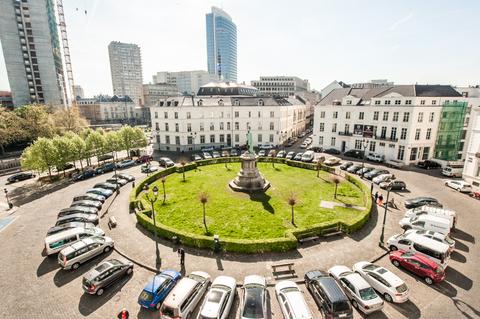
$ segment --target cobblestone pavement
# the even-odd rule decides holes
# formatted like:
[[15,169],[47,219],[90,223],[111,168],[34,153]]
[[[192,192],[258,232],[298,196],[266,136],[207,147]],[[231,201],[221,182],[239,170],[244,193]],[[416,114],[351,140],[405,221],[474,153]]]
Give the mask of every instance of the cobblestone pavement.
[[[74,271],[60,271],[55,257],[41,257],[45,232],[55,221],[57,212],[70,204],[72,197],[105,178],[111,174],[70,185],[18,208],[13,213],[1,212],[0,219],[8,216],[16,218],[0,231],[0,250],[2,254],[0,261],[0,280],[2,284],[0,318],[115,318],[118,311],[125,306],[129,309],[132,318],[158,318],[158,314],[140,309],[136,301],[141,290],[153,273],[136,265],[133,276],[110,288],[100,297],[82,294],[81,279],[83,274],[103,259],[120,256],[114,251],[108,256],[100,256]],[[479,232],[478,220],[479,202],[445,187],[440,178],[430,172],[401,171],[392,170],[398,178],[406,182],[410,193],[394,194],[399,209],[388,213],[385,231],[386,238],[401,231],[397,223],[403,214],[403,202],[405,198],[421,195],[432,195],[459,213],[458,230],[453,234],[458,243],[447,270],[446,281],[434,287],[427,286],[417,277],[393,267],[385,256],[377,262],[391,269],[407,282],[411,291],[410,301],[401,305],[386,305],[383,312],[372,314],[370,318],[479,318],[479,276],[476,266],[479,261],[479,250],[475,242]],[[275,283],[271,271],[271,264],[287,261],[293,261],[300,280],[306,271],[314,268],[327,269],[336,264],[344,264],[348,266],[359,260],[370,260],[385,252],[377,246],[384,212],[380,208],[380,213],[375,212],[366,227],[350,237],[335,237],[304,246],[295,251],[282,254],[243,255],[231,254],[215,255],[209,251],[186,248],[186,273],[195,270],[206,270],[213,278],[221,274],[234,276],[240,283],[245,275],[254,273],[266,276],[270,283]],[[116,248],[142,263],[155,267],[155,245],[151,235],[136,225],[134,215],[129,214],[126,204],[131,187],[129,183],[104,214],[111,200],[104,205],[103,218],[100,225],[115,240]],[[178,257],[175,252],[176,246],[160,239],[159,247],[163,267],[180,270]],[[274,293],[270,287],[272,318],[282,318]],[[118,227],[110,231],[105,224],[110,215],[117,217]],[[318,315],[315,304],[307,291],[305,297],[312,310]],[[141,178],[138,166],[125,171]],[[237,303],[229,318],[235,318],[238,307]],[[1,177],[0,184],[3,188],[5,178]],[[363,317],[357,313],[356,318]]]

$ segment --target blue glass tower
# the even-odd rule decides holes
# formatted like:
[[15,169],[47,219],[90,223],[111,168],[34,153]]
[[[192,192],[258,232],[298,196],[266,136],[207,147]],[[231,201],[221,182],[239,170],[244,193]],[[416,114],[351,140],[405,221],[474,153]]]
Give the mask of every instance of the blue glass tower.
[[216,7],[212,7],[212,12],[207,14],[206,15],[207,54],[208,62],[208,72],[215,75],[218,80],[237,82],[237,33],[236,26],[229,15],[224,11]]

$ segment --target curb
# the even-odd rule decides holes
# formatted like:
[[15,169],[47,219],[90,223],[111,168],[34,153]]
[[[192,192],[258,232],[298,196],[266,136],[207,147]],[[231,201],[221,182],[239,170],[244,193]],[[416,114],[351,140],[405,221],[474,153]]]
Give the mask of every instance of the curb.
[[390,253],[391,252],[387,250],[387,251],[379,256],[378,256],[371,260],[371,263],[374,263],[381,259]]
[[160,272],[156,269],[140,262],[130,257],[126,254],[121,251],[115,246],[114,247],[114,251],[115,251],[123,257],[127,259],[137,265],[145,269],[155,273],[159,273]]

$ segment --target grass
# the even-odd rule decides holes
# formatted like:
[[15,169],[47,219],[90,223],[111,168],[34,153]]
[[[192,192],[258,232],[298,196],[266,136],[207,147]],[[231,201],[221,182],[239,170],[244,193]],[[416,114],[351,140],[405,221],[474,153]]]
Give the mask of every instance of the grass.
[[176,173],[168,176],[165,184],[167,197],[166,203],[162,205],[163,192],[161,182],[156,182],[159,189],[159,199],[156,205],[156,220],[165,225],[181,230],[201,235],[205,234],[203,223],[202,205],[199,199],[199,194],[205,191],[208,195],[208,201],[206,205],[206,216],[209,234],[217,234],[221,237],[248,239],[262,239],[283,237],[286,229],[295,228],[291,223],[291,209],[287,202],[288,197],[293,191],[297,197],[297,204],[295,208],[295,223],[297,227],[301,228],[317,223],[334,220],[347,221],[361,213],[359,210],[341,207],[330,209],[321,208],[319,203],[323,200],[363,206],[363,194],[356,186],[344,180],[338,185],[337,199],[333,199],[335,185],[331,180],[332,175],[321,171],[320,178],[316,177],[317,172],[278,164],[273,169],[271,163],[258,163],[258,168],[265,178],[271,182],[271,187],[266,193],[251,195],[232,191],[227,183],[235,177],[240,167],[240,163],[230,163],[227,170],[223,164],[217,164],[205,166],[186,172],[186,181],[183,182],[182,173]]

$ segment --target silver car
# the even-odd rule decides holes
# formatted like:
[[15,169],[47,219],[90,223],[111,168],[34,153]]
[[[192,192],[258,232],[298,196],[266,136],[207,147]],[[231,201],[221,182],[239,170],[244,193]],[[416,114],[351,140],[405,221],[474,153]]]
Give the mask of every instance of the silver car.
[[126,261],[115,259],[110,259],[98,265],[89,271],[83,278],[82,283],[82,287],[85,292],[89,294],[95,294],[99,296],[103,294],[105,288],[113,284],[121,278],[127,275],[131,275],[133,272],[133,263]]
[[92,236],[83,239],[61,250],[58,256],[58,262],[62,268],[67,269],[71,269],[75,270],[79,268],[80,264],[81,264],[89,260],[102,253],[107,253],[114,247],[114,242],[111,238],[106,236],[102,237]]
[[72,222],[85,222],[92,223],[96,225],[99,223],[99,219],[97,215],[93,214],[77,213],[75,214],[63,216],[58,218],[56,223],[55,226],[59,226],[60,225]]
[[92,207],[98,209],[96,210],[100,210],[102,206],[102,202],[101,201],[93,200],[88,200],[84,199],[86,200],[79,200],[72,202],[71,207],[79,206],[86,207]]

